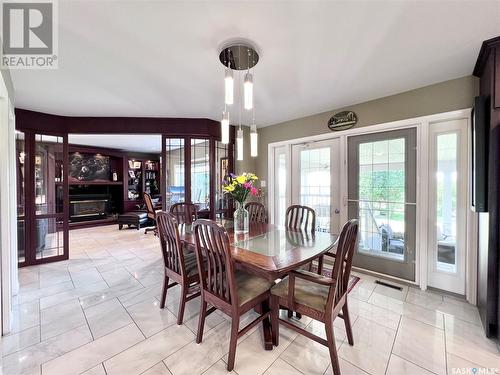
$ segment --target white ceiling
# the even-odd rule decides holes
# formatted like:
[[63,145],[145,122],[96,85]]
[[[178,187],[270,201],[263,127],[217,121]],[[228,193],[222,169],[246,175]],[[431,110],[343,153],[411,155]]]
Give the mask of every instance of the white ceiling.
[[500,1],[384,1],[261,2],[227,1],[210,2],[138,1],[79,1],[59,0],[59,70],[12,70],[17,107],[62,115],[202,117],[218,120],[223,107],[223,68],[217,59],[221,44],[228,39],[239,37],[253,40],[262,54],[255,71],[256,122],[263,126],[385,96],[471,74],[482,41],[500,34]]

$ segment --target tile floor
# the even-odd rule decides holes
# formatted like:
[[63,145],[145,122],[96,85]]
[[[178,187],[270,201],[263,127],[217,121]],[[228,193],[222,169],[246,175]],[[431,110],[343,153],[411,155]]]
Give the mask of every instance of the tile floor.
[[[12,333],[2,339],[2,374],[84,374],[88,375],[165,374],[225,374],[230,324],[228,319],[218,312],[208,318],[203,344],[197,345],[194,341],[199,303],[196,299],[187,305],[184,324],[177,327],[178,290],[169,291],[166,310],[159,309],[159,296],[162,279],[161,255],[158,242],[151,232],[145,236],[143,231],[129,230],[118,231],[116,226],[71,231],[71,259],[63,262],[25,268],[19,270],[20,292],[15,299],[15,319]],[[460,300],[406,286],[400,291],[375,284],[373,276],[359,275],[361,280],[350,294],[350,308],[352,315],[355,345],[351,347],[346,342],[345,331],[341,319],[336,320],[336,340],[343,374],[485,374],[500,373],[500,356],[494,343],[484,337],[476,308]],[[235,374],[332,374],[327,349],[285,328],[281,329],[280,345],[272,351],[264,351],[260,325],[247,333],[239,342],[236,357]],[[311,331],[323,334],[322,324],[304,317],[299,323]]]

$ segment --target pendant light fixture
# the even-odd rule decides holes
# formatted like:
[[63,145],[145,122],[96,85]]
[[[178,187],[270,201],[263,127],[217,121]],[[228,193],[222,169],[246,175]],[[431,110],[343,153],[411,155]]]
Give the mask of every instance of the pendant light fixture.
[[[232,43],[222,49],[219,55],[219,59],[225,68],[224,77],[225,99],[225,105],[221,121],[221,141],[225,144],[229,143],[229,112],[238,109],[239,111],[239,127],[236,133],[236,150],[237,160],[241,161],[244,157],[244,141],[242,125],[242,116],[241,111],[242,107],[247,111],[251,111],[251,121],[250,146],[251,156],[256,158],[258,150],[257,142],[258,138],[255,122],[253,93],[254,83],[254,75],[251,69],[259,62],[259,55],[251,45],[245,42]],[[238,94],[235,99],[234,90],[235,78],[238,83]],[[241,95],[241,86],[243,86],[243,95]],[[247,120],[250,115],[244,115]],[[245,71],[243,82],[242,77]]]
[[248,71],[245,75],[244,82],[244,109],[249,110],[253,109],[253,78],[252,74]]
[[229,113],[226,109],[222,114],[221,127],[221,143],[224,144],[228,144],[229,142],[229,129],[230,131],[229,125],[230,127],[229,118]]
[[236,143],[237,153],[237,159],[238,161],[242,161],[244,159],[243,155],[244,151],[243,146],[244,143],[243,132],[241,125],[237,131]]
[[257,131],[256,126],[257,125],[253,124],[250,129],[250,151],[251,157],[257,157],[258,155],[258,135]]
[[233,71],[228,66],[225,70],[225,80],[224,78],[225,86],[225,104],[228,105],[232,105],[234,100],[234,84]]

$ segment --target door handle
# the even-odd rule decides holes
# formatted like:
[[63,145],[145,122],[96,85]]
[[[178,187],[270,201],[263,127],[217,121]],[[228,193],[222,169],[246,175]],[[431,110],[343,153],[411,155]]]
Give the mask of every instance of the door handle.
[[334,213],[337,214],[341,213],[340,212],[340,210],[339,209],[335,209]]

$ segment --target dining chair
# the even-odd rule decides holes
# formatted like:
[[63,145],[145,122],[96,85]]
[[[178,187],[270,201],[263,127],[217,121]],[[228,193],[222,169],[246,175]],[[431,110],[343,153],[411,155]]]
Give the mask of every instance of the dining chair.
[[[201,287],[201,304],[196,342],[201,343],[203,336],[205,317],[217,309],[230,316],[232,320],[227,370],[232,371],[234,367],[237,340],[257,324],[270,316],[269,305],[270,289],[274,282],[236,269],[234,260],[231,255],[231,249],[226,229],[214,221],[203,219],[197,219],[193,225],[195,236],[196,249]],[[261,309],[261,315],[239,331],[240,317],[253,308]],[[208,304],[213,306],[207,311]]]
[[154,222],[154,226],[148,227],[144,230],[146,235],[149,231],[153,231],[156,236],[158,234],[157,233],[156,211],[151,197],[149,193],[143,193],[143,198],[146,208],[147,216],[149,220]]
[[249,221],[252,222],[263,223],[267,223],[267,217],[266,210],[265,206],[261,203],[257,202],[249,202],[245,204],[245,209],[248,211],[249,215]]
[[[349,345],[354,345],[352,330],[348,307],[348,288],[353,256],[358,232],[358,221],[354,219],[347,222],[342,229],[338,243],[331,277],[327,277],[304,270],[294,270],[284,279],[271,289],[271,312],[273,344],[277,346],[279,342],[279,323],[329,348],[333,374],[341,375],[335,342],[333,323],[337,315],[344,320]],[[325,323],[326,340],[309,332],[287,320],[279,318],[279,306],[295,311],[319,321]]]
[[311,233],[314,233],[316,229],[316,215],[314,209],[307,206],[299,205],[292,205],[287,208],[285,218],[285,226],[290,229],[302,229]]
[[[157,222],[158,234],[160,241],[164,264],[164,279],[161,297],[160,307],[163,309],[165,305],[168,289],[178,284],[181,288],[177,324],[181,325],[183,321],[185,303],[200,295],[200,286],[196,256],[193,252],[189,253],[185,253],[180,239],[178,225],[177,221],[172,214],[165,212],[159,212],[156,218]],[[169,284],[170,278],[174,281]]]
[[180,202],[173,204],[170,208],[170,213],[176,217],[178,224],[186,224],[191,225],[197,218],[197,209],[195,204],[186,202]]

